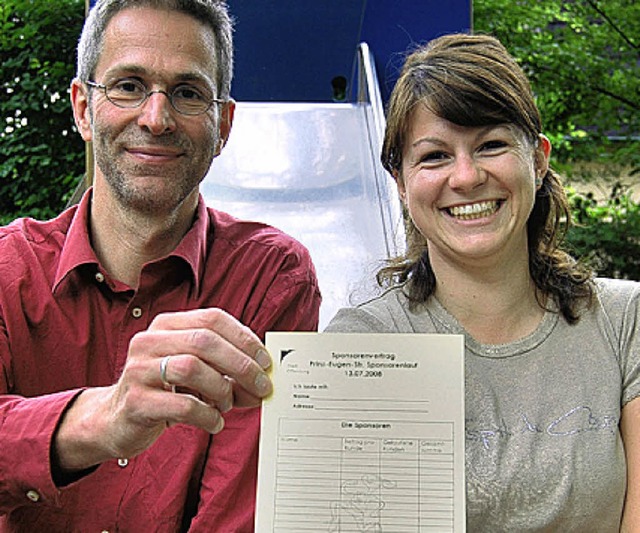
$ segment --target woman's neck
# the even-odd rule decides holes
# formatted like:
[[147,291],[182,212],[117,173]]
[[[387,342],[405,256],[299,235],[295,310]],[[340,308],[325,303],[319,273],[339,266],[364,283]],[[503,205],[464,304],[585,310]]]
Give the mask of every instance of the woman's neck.
[[469,268],[434,268],[437,280],[435,296],[440,302],[478,342],[486,344],[503,344],[523,338],[535,330],[544,316],[544,310],[538,301],[535,285],[529,274],[528,264],[510,263],[495,269],[479,269],[475,271]]

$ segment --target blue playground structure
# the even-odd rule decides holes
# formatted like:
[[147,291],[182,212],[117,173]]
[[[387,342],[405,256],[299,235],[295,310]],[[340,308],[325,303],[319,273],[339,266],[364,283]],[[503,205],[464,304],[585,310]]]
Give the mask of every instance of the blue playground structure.
[[239,101],[330,102],[333,96],[331,81],[337,77],[344,77],[349,83],[349,99],[355,98],[357,47],[361,42],[367,43],[375,58],[375,66],[383,102],[387,101],[406,51],[441,34],[469,30],[471,26],[472,0],[227,0],[230,10],[235,19],[235,36],[236,62],[233,89],[234,98]]

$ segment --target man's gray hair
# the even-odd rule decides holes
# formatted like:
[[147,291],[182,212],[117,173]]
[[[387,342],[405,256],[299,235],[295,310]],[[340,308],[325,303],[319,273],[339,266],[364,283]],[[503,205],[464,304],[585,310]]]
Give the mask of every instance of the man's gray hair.
[[128,8],[149,7],[181,12],[192,17],[212,29],[215,40],[216,69],[215,78],[219,98],[227,100],[230,96],[230,90],[233,66],[232,23],[226,3],[222,0],[98,0],[86,19],[78,45],[77,76],[80,80],[85,81],[92,79],[102,51],[105,31],[108,24],[113,17],[121,11]]

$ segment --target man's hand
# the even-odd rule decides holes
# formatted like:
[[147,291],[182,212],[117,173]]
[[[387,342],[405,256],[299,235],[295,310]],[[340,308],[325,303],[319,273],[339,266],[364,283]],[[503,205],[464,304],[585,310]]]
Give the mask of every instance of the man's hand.
[[[272,384],[264,370],[270,366],[271,360],[264,346],[251,330],[220,309],[202,309],[189,311],[163,314],[156,317],[147,331],[139,333],[132,338],[123,372],[117,383],[109,387],[88,389],[81,394],[66,412],[57,430],[54,443],[57,467],[66,472],[81,470],[110,459],[119,457],[130,458],[147,449],[172,424],[182,423],[191,425],[212,433],[218,433],[224,426],[222,414],[234,406],[243,407],[257,406],[272,390]],[[161,376],[161,362],[165,359],[164,376]]]

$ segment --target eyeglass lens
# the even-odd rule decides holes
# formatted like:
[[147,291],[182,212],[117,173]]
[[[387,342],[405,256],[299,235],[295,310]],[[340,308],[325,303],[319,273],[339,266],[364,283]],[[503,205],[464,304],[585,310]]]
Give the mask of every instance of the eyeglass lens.
[[195,115],[203,113],[208,110],[212,103],[212,100],[206,98],[198,88],[190,85],[180,85],[176,87],[169,92],[162,90],[157,90],[149,91],[140,81],[128,79],[129,80],[121,80],[111,85],[105,87],[105,92],[106,96],[114,105],[125,108],[134,108],[140,106],[154,93],[162,93],[168,97],[172,105],[178,112],[188,115]]

